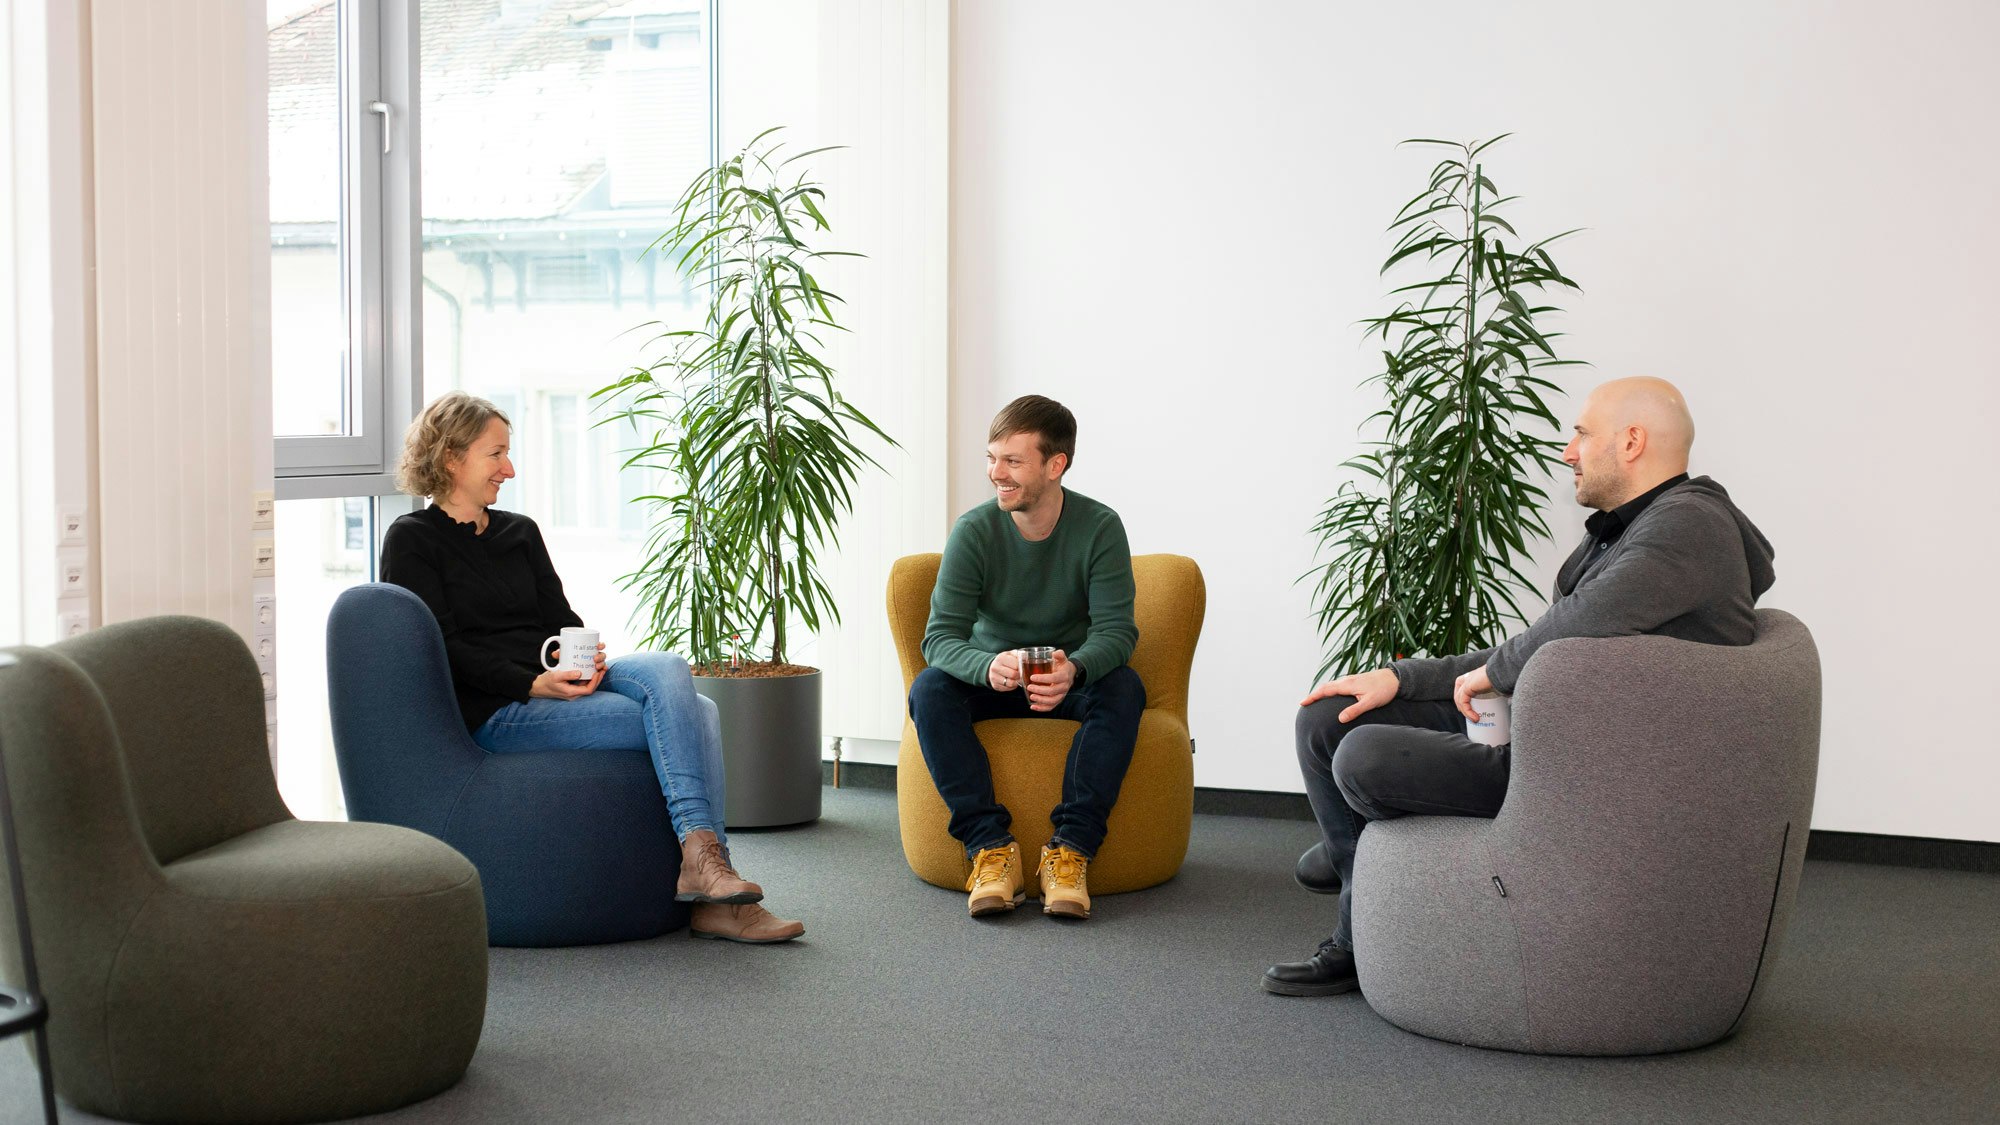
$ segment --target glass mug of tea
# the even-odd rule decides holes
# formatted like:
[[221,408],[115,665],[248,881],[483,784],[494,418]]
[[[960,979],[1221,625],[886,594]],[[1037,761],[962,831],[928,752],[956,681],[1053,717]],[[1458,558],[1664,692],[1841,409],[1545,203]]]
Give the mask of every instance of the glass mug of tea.
[[1015,650],[1020,669],[1022,691],[1026,691],[1030,677],[1036,675],[1051,675],[1054,669],[1055,649],[1049,646],[1034,646]]

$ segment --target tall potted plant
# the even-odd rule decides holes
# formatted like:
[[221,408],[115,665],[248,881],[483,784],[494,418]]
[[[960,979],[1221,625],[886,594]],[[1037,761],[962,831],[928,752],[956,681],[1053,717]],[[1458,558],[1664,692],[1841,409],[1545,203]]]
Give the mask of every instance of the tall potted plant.
[[706,297],[703,319],[693,327],[655,325],[660,356],[596,393],[609,408],[605,422],[628,421],[641,437],[625,464],[657,468],[669,487],[635,501],[648,507],[651,526],[642,561],[624,582],[639,592],[648,630],[643,643],[684,651],[695,668],[697,689],[720,708],[730,780],[724,819],[731,827],[791,823],[818,817],[820,786],[820,674],[787,659],[798,626],[813,630],[840,617],[819,563],[852,505],[852,487],[864,467],[877,464],[855,438],[893,440],[840,393],[821,333],[838,330],[839,297],[821,286],[814,273],[830,257],[860,255],[814,248],[809,239],[828,230],[823,186],[795,167],[825,147],[782,158],[773,128],[692,181],[675,206],[675,222],[648,250],[675,254],[677,267]]
[[1376,668],[1399,656],[1456,654],[1499,642],[1511,621],[1527,623],[1516,596],[1532,587],[1517,565],[1533,540],[1550,538],[1541,506],[1549,497],[1538,481],[1560,462],[1559,422],[1544,398],[1562,391],[1538,372],[1581,361],[1558,358],[1553,342],[1562,334],[1541,327],[1556,307],[1545,303],[1547,291],[1580,288],[1559,269],[1547,248],[1574,230],[1525,244],[1502,211],[1515,197],[1500,195],[1479,158],[1504,135],[1483,142],[1405,141],[1445,149],[1424,190],[1401,209],[1388,229],[1400,235],[1381,273],[1413,261],[1430,266],[1427,276],[1391,290],[1400,302],[1390,314],[1362,322],[1382,341],[1382,370],[1363,383],[1381,383],[1386,404],[1363,425],[1378,427],[1379,439],[1343,466],[1360,476],[1341,485],[1312,526],[1323,562],[1312,570],[1316,616],[1326,655],[1319,676]]

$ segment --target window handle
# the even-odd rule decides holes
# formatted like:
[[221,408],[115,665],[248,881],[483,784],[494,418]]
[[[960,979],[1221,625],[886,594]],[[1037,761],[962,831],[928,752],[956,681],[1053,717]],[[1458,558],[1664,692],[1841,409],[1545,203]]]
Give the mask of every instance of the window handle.
[[392,107],[387,103],[379,100],[368,103],[367,108],[368,112],[381,115],[382,121],[382,155],[388,155],[391,150],[391,133],[390,129],[392,113]]

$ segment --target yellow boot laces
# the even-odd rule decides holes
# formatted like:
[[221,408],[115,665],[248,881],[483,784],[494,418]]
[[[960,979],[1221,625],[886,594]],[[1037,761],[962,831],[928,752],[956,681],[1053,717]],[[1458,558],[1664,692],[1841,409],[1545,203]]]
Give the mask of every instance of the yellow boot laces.
[[1050,853],[1043,866],[1043,881],[1068,889],[1078,889],[1082,886],[1088,860],[1079,853],[1066,847],[1059,847]]
[[980,850],[975,860],[974,868],[966,887],[969,892],[982,883],[993,882],[1003,882],[1009,873],[1011,864],[1008,850],[1003,848]]

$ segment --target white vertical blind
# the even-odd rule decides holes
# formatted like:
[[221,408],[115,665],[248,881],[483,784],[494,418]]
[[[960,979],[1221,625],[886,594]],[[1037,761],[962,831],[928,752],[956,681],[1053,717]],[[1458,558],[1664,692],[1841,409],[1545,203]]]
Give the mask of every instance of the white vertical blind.
[[248,636],[252,630],[252,490],[270,487],[257,451],[271,443],[265,370],[255,351],[264,310],[254,260],[263,247],[263,201],[251,190],[262,155],[244,111],[263,104],[261,19],[245,19],[245,6],[230,0],[184,0],[170,5],[131,0],[99,0],[91,8],[96,228],[99,477],[103,616],[107,622],[160,613],[191,613],[227,622]]
[[853,332],[831,336],[832,360],[853,400],[901,445],[877,452],[886,470],[865,475],[826,571],[844,620],[818,637],[816,661],[824,670],[824,734],[891,741],[900,737],[905,708],[900,672],[887,625],[883,598],[889,567],[902,554],[940,549],[949,524],[946,489],[949,5],[941,0],[822,0],[819,16],[818,129],[796,141],[850,146],[816,160],[835,209],[833,246],[867,253],[866,259],[839,259],[824,280],[847,300],[845,322]]

